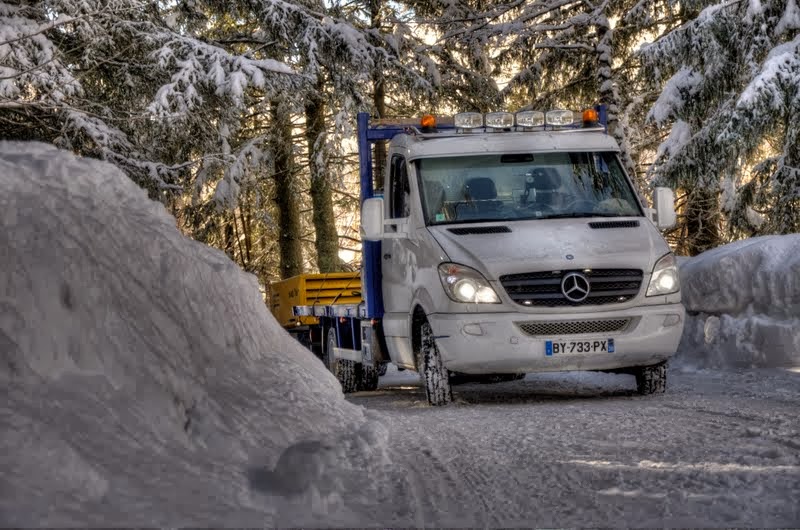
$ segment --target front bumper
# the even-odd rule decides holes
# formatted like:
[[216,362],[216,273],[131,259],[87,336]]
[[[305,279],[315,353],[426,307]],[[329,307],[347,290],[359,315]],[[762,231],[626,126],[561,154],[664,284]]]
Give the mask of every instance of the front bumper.
[[[428,315],[445,367],[451,371],[473,374],[502,373],[521,373],[551,371],[609,370],[655,364],[671,357],[676,351],[681,338],[685,316],[684,306],[675,304],[633,307],[625,310],[551,315],[536,315],[524,313],[436,314]],[[607,319],[629,319],[629,323],[622,331],[560,335],[530,335],[522,330],[519,323],[551,325],[556,323],[593,322]],[[559,353],[547,355],[545,344],[548,339],[561,342],[606,340],[610,338],[614,339],[614,352],[574,353]]]

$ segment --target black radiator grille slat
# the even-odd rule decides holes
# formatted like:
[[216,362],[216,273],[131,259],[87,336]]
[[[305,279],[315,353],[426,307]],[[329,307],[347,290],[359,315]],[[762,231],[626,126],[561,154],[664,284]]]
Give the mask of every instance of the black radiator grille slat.
[[560,278],[555,278],[551,280],[510,280],[503,283],[504,287],[517,287],[515,286],[532,288],[534,287],[546,289],[553,285],[560,286],[561,280]]
[[[643,279],[643,271],[636,269],[594,269],[588,272],[579,270],[549,271],[533,272],[501,276],[500,281],[510,298],[517,303],[526,306],[561,306],[602,305],[629,301],[639,293]],[[589,296],[582,302],[572,302],[565,297],[561,290],[561,280],[568,272],[580,272],[586,276],[590,284]]]
[[618,291],[621,290],[635,289],[638,291],[639,286],[639,282],[598,282],[592,284],[593,289],[600,290]]
[[597,297],[612,296],[628,296],[637,294],[639,290],[638,288],[634,289],[609,289],[594,291],[589,293],[589,298]]

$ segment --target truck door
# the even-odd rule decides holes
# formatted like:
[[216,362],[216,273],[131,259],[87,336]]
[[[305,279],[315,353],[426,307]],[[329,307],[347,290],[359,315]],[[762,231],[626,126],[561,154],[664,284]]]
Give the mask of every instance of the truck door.
[[387,232],[406,232],[410,238],[385,238],[382,243],[382,290],[385,312],[383,321],[384,330],[393,360],[399,364],[413,365],[413,356],[408,338],[409,334],[408,325],[413,293],[413,280],[416,274],[416,257],[413,251],[415,247],[412,227],[411,188],[405,158],[399,154],[393,154],[390,161],[389,181],[387,186],[388,200],[386,204]]

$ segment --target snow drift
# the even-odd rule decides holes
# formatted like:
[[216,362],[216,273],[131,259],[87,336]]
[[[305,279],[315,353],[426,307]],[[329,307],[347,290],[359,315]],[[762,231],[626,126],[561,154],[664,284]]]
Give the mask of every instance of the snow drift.
[[776,367],[800,365],[800,235],[758,237],[722,246],[685,261],[680,264],[683,300],[688,313],[679,359],[686,363],[700,367]]
[[265,308],[254,277],[244,273],[222,253],[181,236],[172,217],[116,168],[100,161],[79,158],[45,144],[0,142],[0,383],[0,526],[79,526],[90,525],[267,526],[297,522],[299,513],[328,510],[324,503],[312,506],[309,499],[330,499],[371,462],[380,464],[384,432],[375,422],[365,422],[363,410],[346,402],[336,381],[315,357],[285,334]]

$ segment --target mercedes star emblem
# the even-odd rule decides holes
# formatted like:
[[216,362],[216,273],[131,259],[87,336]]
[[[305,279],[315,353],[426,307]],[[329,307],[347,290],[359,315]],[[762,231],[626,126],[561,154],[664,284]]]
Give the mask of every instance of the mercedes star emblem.
[[588,297],[590,290],[590,284],[588,278],[583,274],[576,272],[570,272],[563,277],[561,284],[561,289],[563,294],[569,301],[577,303],[582,302]]

